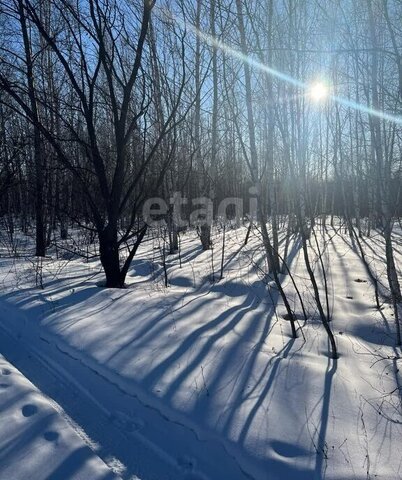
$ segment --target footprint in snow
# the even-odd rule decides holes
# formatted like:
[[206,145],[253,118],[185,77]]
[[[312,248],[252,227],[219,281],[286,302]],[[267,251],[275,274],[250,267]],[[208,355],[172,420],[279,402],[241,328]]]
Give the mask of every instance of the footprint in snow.
[[59,434],[57,432],[53,431],[46,431],[43,436],[45,440],[46,440],[49,442],[55,442],[59,438]]
[[22,410],[21,410],[24,417],[28,417],[32,416],[38,412],[38,408],[35,405],[29,404],[22,406]]
[[11,370],[7,369],[8,368],[3,368],[1,371],[2,375],[8,376],[9,375],[12,373]]

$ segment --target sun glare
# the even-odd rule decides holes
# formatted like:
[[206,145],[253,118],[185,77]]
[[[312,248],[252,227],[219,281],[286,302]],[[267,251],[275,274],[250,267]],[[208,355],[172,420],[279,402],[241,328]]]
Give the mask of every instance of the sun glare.
[[328,97],[329,94],[329,90],[327,85],[322,82],[316,82],[310,87],[309,92],[309,94],[312,100],[316,102],[320,102],[324,100]]

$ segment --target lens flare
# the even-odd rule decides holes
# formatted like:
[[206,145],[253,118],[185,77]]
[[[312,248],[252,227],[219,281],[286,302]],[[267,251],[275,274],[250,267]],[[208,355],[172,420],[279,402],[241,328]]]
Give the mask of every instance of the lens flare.
[[325,99],[329,99],[348,108],[357,110],[393,123],[402,124],[402,117],[398,116],[382,111],[374,109],[367,105],[357,103],[343,97],[338,96],[330,92],[330,89],[323,82],[318,82],[312,85],[295,78],[287,74],[268,66],[263,63],[224,43],[220,40],[209,34],[200,30],[192,24],[175,16],[168,10],[160,7],[159,12],[162,17],[180,25],[186,30],[191,32],[211,47],[221,50],[223,53],[247,63],[252,67],[281,80],[286,83],[299,88],[311,96],[314,101],[322,101]]
[[328,87],[325,83],[318,81],[311,85],[308,92],[311,99],[315,102],[321,102],[329,97],[329,89]]

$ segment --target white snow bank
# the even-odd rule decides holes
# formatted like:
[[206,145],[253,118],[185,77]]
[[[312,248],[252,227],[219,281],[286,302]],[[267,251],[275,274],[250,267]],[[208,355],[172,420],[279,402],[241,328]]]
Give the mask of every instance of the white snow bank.
[[61,413],[54,408],[47,398],[42,395],[23,375],[0,354],[0,480],[109,480],[118,479],[77,434]]

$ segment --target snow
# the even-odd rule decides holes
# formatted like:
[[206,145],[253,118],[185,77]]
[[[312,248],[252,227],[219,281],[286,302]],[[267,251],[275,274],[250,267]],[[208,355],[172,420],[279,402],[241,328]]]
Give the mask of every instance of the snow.
[[[98,263],[49,259],[44,263],[44,290],[33,287],[35,272],[27,259],[0,258],[3,292],[0,303],[1,352],[12,342],[17,352],[11,360],[43,391],[58,401],[89,437],[89,441],[102,446],[100,456],[121,478],[164,479],[314,479],[356,479],[377,478],[394,480],[402,477],[400,446],[402,438],[402,407],[399,393],[401,353],[396,347],[391,304],[384,302],[382,310],[375,310],[374,290],[360,257],[344,230],[337,227],[319,235],[327,271],[333,327],[340,354],[339,361],[329,360],[327,339],[317,314],[298,242],[291,239],[289,250],[290,266],[310,315],[306,325],[289,276],[283,276],[283,284],[298,314],[303,333],[296,340],[290,339],[290,325],[281,316],[286,313],[271,281],[260,273],[266,268],[259,234],[255,230],[247,247],[240,248],[246,232],[243,228],[227,231],[224,280],[216,281],[219,276],[221,233],[215,230],[215,251],[202,253],[194,231],[182,236],[182,269],[177,255],[168,256],[169,289],[164,288],[157,241],[149,238],[140,249],[129,275],[127,290],[102,290]],[[375,235],[364,244],[371,266],[385,286],[382,237]],[[397,258],[401,236],[399,230],[395,236]],[[316,275],[320,274],[319,262],[314,263]],[[30,367],[29,355],[38,366]],[[286,244],[282,234],[281,249]]]
[[78,434],[61,410],[55,408],[51,401],[42,394],[15,368],[0,354],[0,479],[4,480],[43,479],[53,480],[68,479],[118,480],[118,476],[112,473],[103,462],[89,447]]

